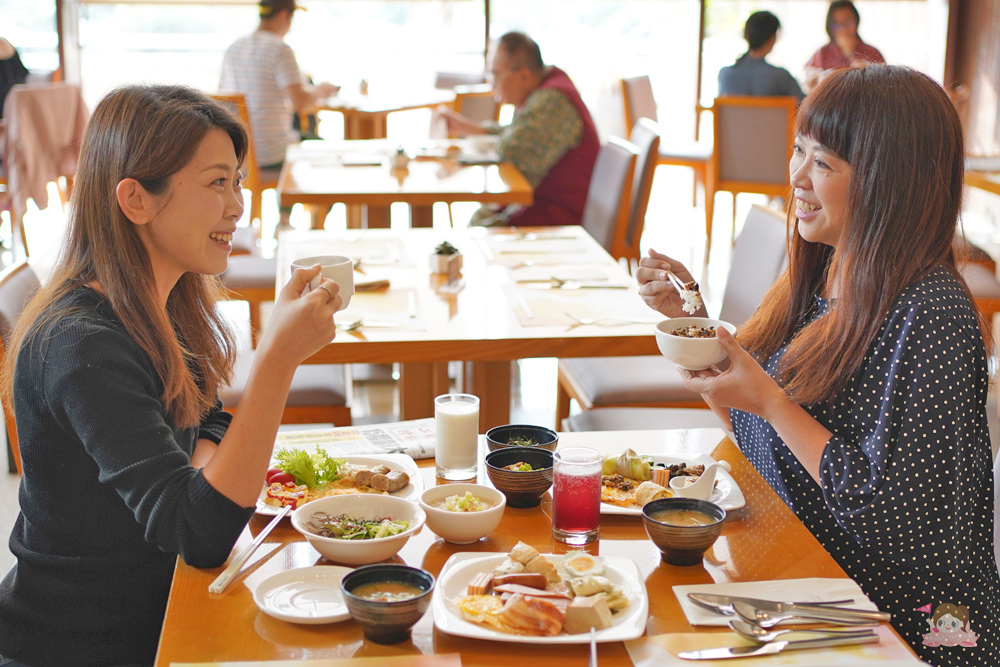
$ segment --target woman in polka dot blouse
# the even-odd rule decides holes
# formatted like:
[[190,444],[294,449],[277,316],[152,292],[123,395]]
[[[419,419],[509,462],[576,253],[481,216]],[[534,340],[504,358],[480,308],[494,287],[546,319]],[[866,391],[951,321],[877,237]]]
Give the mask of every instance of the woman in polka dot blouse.
[[[907,68],[876,65],[834,73],[802,103],[789,170],[795,206],[790,212],[789,269],[772,288],[758,312],[736,335],[718,333],[732,363],[726,371],[683,372],[687,388],[698,392],[733,429],[741,450],[795,513],[879,607],[892,613],[894,627],[925,661],[938,666],[1000,665],[1000,582],[993,547],[992,461],[985,408],[988,380],[983,330],[966,286],[957,271],[953,247],[963,185],[963,143],[960,122],[944,91],[928,77]],[[691,274],[677,262],[652,250],[637,273],[646,304],[668,316],[682,315],[680,298],[666,280],[667,267],[688,281]]]

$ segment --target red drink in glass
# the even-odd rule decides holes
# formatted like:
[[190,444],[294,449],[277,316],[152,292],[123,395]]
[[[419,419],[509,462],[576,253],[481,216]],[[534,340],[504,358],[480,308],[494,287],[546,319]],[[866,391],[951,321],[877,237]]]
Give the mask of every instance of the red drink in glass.
[[556,539],[569,544],[584,544],[597,539],[599,532],[602,458],[599,452],[588,448],[573,447],[556,451],[554,459],[553,512],[553,533]]

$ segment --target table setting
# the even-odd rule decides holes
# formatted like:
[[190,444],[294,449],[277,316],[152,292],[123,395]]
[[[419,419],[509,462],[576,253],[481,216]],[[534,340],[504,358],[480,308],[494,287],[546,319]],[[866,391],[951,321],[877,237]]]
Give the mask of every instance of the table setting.
[[[750,599],[799,603],[814,613],[845,607],[872,614],[874,607],[770,491],[720,429],[563,434],[529,424],[498,427],[488,437],[475,429],[477,402],[469,400],[459,423],[435,431],[433,447],[422,446],[418,461],[404,454],[339,457],[364,467],[383,462],[410,474],[410,490],[385,496],[333,495],[298,506],[295,520],[283,519],[222,594],[207,593],[219,570],[202,571],[179,564],[157,664],[216,663],[234,659],[281,660],[296,657],[409,657],[414,665],[430,655],[459,656],[461,665],[492,665],[530,655],[552,664],[581,664],[594,644],[598,665],[717,664],[711,657],[723,649],[768,654],[767,664],[817,664],[918,664],[882,616],[864,619],[866,626],[832,625],[828,620],[798,619],[768,627],[711,608]],[[594,513],[563,520],[559,502],[580,506],[580,495],[559,496],[586,479],[600,479],[606,465],[640,474],[654,471],[699,465],[715,476],[714,498],[727,507],[718,536],[691,565],[672,565],[644,529],[652,506],[683,497],[656,500],[634,512],[610,512],[597,494]],[[391,512],[410,521],[392,557],[352,564],[322,556],[301,523],[320,503],[343,504],[357,514],[380,498],[413,507],[413,514]],[[367,621],[348,607],[354,593],[343,585],[348,576],[369,572],[364,579],[381,582],[386,574],[413,576],[426,607],[386,627],[388,610],[406,605],[386,601]],[[510,633],[502,609],[518,596],[558,596],[563,587],[582,586],[556,634]],[[541,461],[536,474],[548,472],[550,478],[531,506],[511,506],[512,490],[484,471],[487,460]],[[770,551],[764,566],[736,555],[760,550],[757,521],[763,514],[798,546]],[[210,614],[222,639],[195,651],[179,639],[203,614]],[[481,520],[471,512],[445,511],[442,505],[467,502],[470,496],[490,504]],[[585,595],[596,582],[609,587],[596,597],[617,602],[610,615]],[[470,617],[468,608],[486,601],[500,606]],[[337,457],[335,438],[322,445],[325,456]],[[531,580],[548,577],[547,585],[531,593]],[[441,403],[461,403],[460,395],[448,394]],[[309,451],[309,438],[290,441]],[[809,564],[801,561],[801,548],[810,549]],[[496,615],[493,625],[472,618]],[[567,471],[554,458],[567,454]],[[724,460],[732,470],[709,468]],[[322,629],[322,634],[303,634],[306,628]],[[594,460],[597,475],[584,469]],[[509,596],[505,602],[493,601],[495,595]],[[441,474],[468,481],[445,481]],[[289,458],[276,452],[275,462]],[[847,645],[824,646],[829,640]],[[691,596],[704,596],[701,606]],[[231,649],[237,636],[240,650]]]

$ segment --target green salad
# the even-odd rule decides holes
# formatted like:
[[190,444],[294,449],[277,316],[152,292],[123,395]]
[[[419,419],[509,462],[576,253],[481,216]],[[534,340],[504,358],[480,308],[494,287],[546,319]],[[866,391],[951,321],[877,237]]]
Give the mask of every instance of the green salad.
[[274,456],[277,468],[292,475],[297,485],[304,485],[311,489],[324,486],[339,479],[339,470],[346,460],[332,457],[324,450],[318,447],[312,453],[296,448],[282,449],[275,452]]
[[401,520],[392,520],[391,518],[361,519],[351,517],[345,514],[332,516],[324,512],[316,512],[308,524],[311,531],[320,536],[339,539],[357,540],[374,539],[392,536],[406,531],[409,527],[409,522]]

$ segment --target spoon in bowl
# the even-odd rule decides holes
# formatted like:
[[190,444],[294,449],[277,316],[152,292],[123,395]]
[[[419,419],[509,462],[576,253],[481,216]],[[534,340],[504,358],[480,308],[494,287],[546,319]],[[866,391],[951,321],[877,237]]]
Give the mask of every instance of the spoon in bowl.
[[743,637],[757,643],[767,643],[792,633],[804,634],[808,633],[824,637],[837,636],[864,637],[874,634],[871,630],[832,629],[828,628],[818,629],[794,629],[772,630],[766,629],[741,619],[731,619],[728,624],[733,630]]

